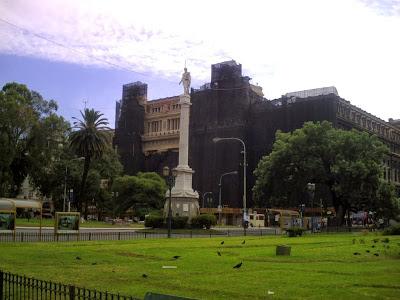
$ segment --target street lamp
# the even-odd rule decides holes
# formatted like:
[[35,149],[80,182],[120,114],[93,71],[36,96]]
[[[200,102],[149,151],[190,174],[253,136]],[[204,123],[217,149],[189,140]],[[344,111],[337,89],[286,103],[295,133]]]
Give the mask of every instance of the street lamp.
[[171,194],[172,188],[175,184],[175,179],[177,175],[177,172],[175,168],[171,170],[168,166],[165,166],[163,169],[163,176],[165,177],[169,190],[169,194],[168,213],[168,238],[171,238],[171,231],[172,211],[171,206],[172,198],[172,192]]
[[[119,194],[119,192],[118,191],[114,192],[115,191],[111,192],[113,201],[114,201],[114,207],[118,206],[117,205],[117,201]],[[115,220],[116,216],[116,211],[117,210],[113,209],[113,217]]]
[[227,175],[234,175],[238,174],[238,171],[231,171],[233,172],[229,172],[221,174],[219,182],[219,197],[218,214],[218,224],[221,225],[221,221],[222,205],[221,197],[222,193],[222,178]]
[[238,141],[242,144],[243,148],[243,154],[244,158],[243,165],[243,226],[245,230],[246,228],[247,214],[247,205],[246,194],[247,190],[246,183],[246,169],[247,165],[246,158],[246,147],[244,141],[238,138],[231,137],[225,138],[216,137],[211,140],[215,143],[217,143],[221,141],[232,140]]
[[314,195],[315,189],[315,184],[313,183],[307,183],[307,187],[311,200],[312,213],[311,218],[311,232],[314,232],[314,228],[313,215],[314,217],[313,208]]
[[204,201],[205,203],[206,195],[211,195],[212,198],[212,192],[206,192],[203,194],[202,201],[202,205],[203,209],[205,206]]
[[[65,212],[66,197],[67,191],[67,179],[68,167],[66,164],[65,168],[64,185],[64,189],[63,206],[63,212]],[[70,160],[70,162],[77,160],[83,160],[86,158],[82,157],[78,157],[80,158],[75,158]]]

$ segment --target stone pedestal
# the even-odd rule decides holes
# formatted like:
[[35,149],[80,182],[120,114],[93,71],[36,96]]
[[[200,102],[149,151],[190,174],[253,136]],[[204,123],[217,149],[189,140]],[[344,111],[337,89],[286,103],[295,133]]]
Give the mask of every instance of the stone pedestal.
[[[194,172],[188,165],[189,134],[189,129],[190,99],[190,94],[182,94],[180,98],[181,111],[180,116],[180,129],[179,152],[179,164],[176,168],[177,174],[175,181],[175,185],[172,189],[171,193],[172,199],[171,204],[172,216],[185,216],[189,217],[189,220],[199,214],[199,202],[198,204],[199,195],[192,187],[192,176]],[[165,215],[168,215],[169,191],[166,194],[167,200],[164,207]]]

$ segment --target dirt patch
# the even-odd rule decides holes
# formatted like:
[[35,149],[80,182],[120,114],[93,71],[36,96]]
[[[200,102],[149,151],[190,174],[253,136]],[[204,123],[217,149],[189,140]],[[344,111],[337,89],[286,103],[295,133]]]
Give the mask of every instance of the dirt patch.
[[130,257],[145,259],[155,260],[160,261],[165,260],[161,258],[153,255],[148,255],[131,252],[117,252],[116,254],[121,256]]

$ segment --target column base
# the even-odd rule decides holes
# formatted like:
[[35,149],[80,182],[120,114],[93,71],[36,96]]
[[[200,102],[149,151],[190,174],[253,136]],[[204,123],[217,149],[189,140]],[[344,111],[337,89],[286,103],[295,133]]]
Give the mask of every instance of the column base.
[[[172,197],[171,202],[171,206],[172,216],[184,216],[189,218],[189,222],[194,217],[198,216],[199,214],[199,210],[198,195],[197,198],[193,197]],[[167,197],[164,207],[164,216],[167,217],[168,215],[169,198]]]

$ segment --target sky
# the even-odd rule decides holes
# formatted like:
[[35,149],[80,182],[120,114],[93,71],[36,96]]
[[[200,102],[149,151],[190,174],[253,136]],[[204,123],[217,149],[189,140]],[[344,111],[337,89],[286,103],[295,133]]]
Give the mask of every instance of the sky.
[[183,88],[178,85],[185,63],[192,75],[192,88],[210,81],[211,64],[233,59],[242,65],[244,75],[250,76],[253,83],[262,86],[266,99],[275,99],[288,92],[335,85],[340,96],[366,111],[385,120],[389,118],[400,119],[400,0],[249,0],[245,1],[225,0],[180,1],[84,0],[0,0],[0,89],[5,83],[13,81],[26,84],[30,89],[38,91],[44,98],[57,100],[60,113],[68,120],[78,115],[85,106],[101,111],[114,127],[115,101],[121,98],[123,84],[140,80],[148,84],[148,98],[153,99],[181,94]]

